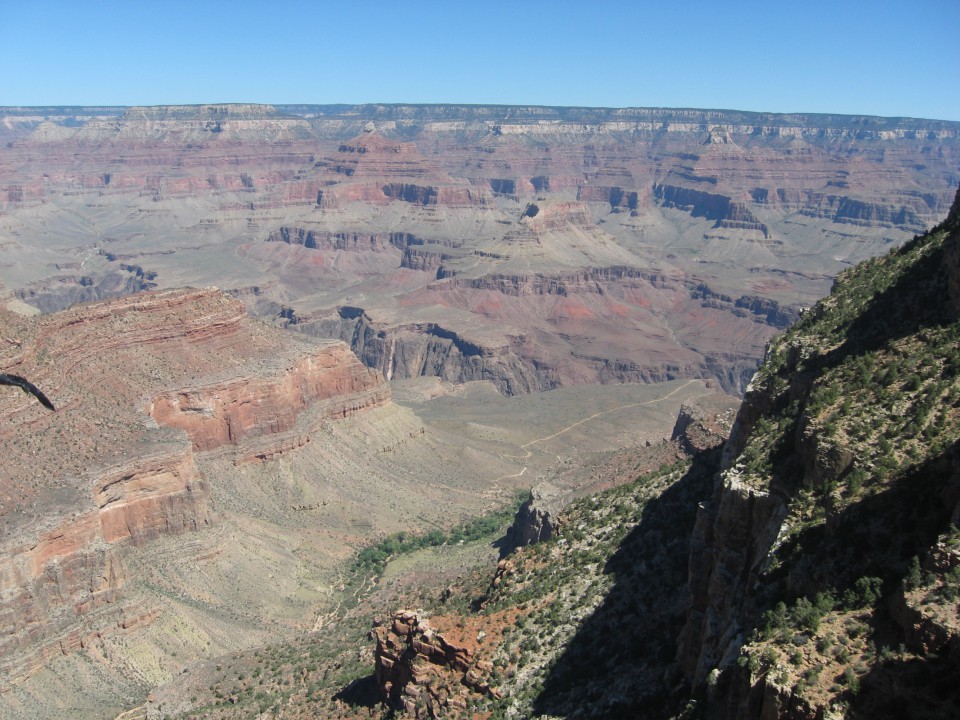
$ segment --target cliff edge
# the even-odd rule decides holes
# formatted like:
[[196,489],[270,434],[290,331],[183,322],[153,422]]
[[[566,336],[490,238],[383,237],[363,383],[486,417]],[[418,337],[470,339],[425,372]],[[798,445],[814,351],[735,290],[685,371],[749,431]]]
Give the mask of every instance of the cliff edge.
[[[239,463],[280,455],[308,443],[317,423],[388,404],[391,392],[380,374],[363,366],[342,342],[312,340],[261,324],[247,317],[242,303],[212,288],[154,292],[72,307],[65,311],[31,319],[0,310],[0,368],[29,378],[54,400],[58,411],[49,413],[31,397],[8,388],[0,413],[0,436],[4,449],[0,469],[0,682],[18,684],[46,667],[52,657],[80,651],[103,652],[103,639],[128,636],[158,620],[170,605],[144,589],[143,565],[132,555],[168,537],[211,531],[219,522],[208,479],[201,469],[203,459],[219,452]],[[220,550],[186,539],[167,558],[177,565]]]
[[960,318],[957,289],[960,278],[960,200],[942,225],[887,255],[856,266],[838,276],[832,293],[769,345],[764,362],[747,392],[723,454],[723,468],[711,501],[702,505],[692,540],[689,580],[691,603],[679,644],[679,661],[692,687],[701,689],[705,717],[817,718],[895,713],[899,717],[926,717],[931,712],[958,712],[958,699],[947,686],[960,678],[956,605],[960,506]]

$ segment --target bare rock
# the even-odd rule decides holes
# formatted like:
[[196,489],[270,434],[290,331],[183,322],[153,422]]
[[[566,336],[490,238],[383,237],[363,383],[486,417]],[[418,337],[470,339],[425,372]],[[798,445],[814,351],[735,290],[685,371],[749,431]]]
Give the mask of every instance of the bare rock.
[[511,552],[517,548],[549,540],[557,534],[559,526],[559,518],[561,510],[570,498],[558,488],[544,481],[533,487],[530,492],[530,497],[518,510],[513,523],[507,532],[504,552]]
[[322,404],[324,416],[331,418],[342,418],[363,410],[379,406],[390,400],[390,390],[378,372],[362,365],[345,344],[339,344],[298,359],[275,375],[259,378],[242,377],[229,381],[163,393],[153,399],[148,411],[160,424],[187,430],[196,450],[207,450],[227,444],[237,444],[242,438],[273,434],[292,429],[301,410]]
[[715,396],[711,395],[682,405],[670,439],[678,443],[684,452],[693,455],[713,449],[723,444],[729,435],[739,403],[737,399],[730,396],[721,395]]
[[466,707],[466,697],[472,692],[490,695],[494,694],[485,678],[490,668],[488,663],[478,662],[472,649],[437,631],[420,611],[402,610],[395,613],[391,621],[375,624],[373,632],[376,639],[375,668],[377,686],[383,702],[411,717],[420,718],[443,717]]

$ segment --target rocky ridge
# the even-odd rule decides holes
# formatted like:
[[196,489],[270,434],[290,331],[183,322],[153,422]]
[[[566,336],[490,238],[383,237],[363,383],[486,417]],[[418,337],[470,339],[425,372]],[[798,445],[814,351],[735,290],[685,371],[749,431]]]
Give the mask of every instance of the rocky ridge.
[[[955,398],[957,392],[954,336],[957,324],[955,307],[943,301],[956,281],[949,259],[960,242],[960,229],[952,216],[944,225],[892,254],[841,274],[832,295],[813,308],[794,328],[771,344],[766,361],[749,389],[724,452],[724,472],[711,501],[704,505],[694,533],[690,572],[692,604],[680,642],[680,661],[694,686],[703,685],[713,671],[708,717],[813,717],[854,708],[903,707],[909,714],[945,700],[929,677],[913,674],[898,687],[883,685],[896,668],[931,662],[938,672],[956,672],[957,659],[948,649],[957,630],[955,621],[934,620],[950,593],[953,562],[949,558],[960,510],[960,477],[957,473]],[[837,663],[828,646],[838,624],[870,634],[875,645],[904,643],[898,656],[856,645],[845,652],[857,660]],[[791,656],[783,639],[792,632],[803,632],[807,649]],[[867,517],[887,530],[863,524]],[[920,595],[927,610],[917,614]],[[820,684],[821,675],[838,682]]]

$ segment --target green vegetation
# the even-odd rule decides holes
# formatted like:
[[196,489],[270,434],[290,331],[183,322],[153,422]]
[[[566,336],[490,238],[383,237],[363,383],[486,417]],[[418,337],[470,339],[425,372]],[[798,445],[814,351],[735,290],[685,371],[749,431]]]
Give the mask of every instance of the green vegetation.
[[[947,224],[895,251],[840,273],[832,294],[809,310],[797,324],[770,343],[767,359],[753,381],[759,410],[734,471],[746,486],[784,499],[786,515],[754,596],[756,630],[741,651],[739,664],[756,683],[758,676],[799,693],[816,707],[849,707],[866,717],[884,710],[882,699],[892,686],[885,678],[915,671],[918,648],[908,649],[890,608],[899,602],[893,593],[914,593],[911,608],[935,622],[941,612],[953,618],[960,593],[960,569],[931,571],[935,564],[924,560],[959,534],[951,525],[952,502],[947,500],[960,456],[960,323],[951,297],[945,242],[958,243],[956,224]],[[931,691],[919,673],[898,686],[898,692],[922,698]]]
[[746,483],[759,488],[775,487],[794,495],[792,533],[799,533],[865,498],[873,496],[937,458],[960,437],[960,329],[951,306],[942,248],[949,228],[940,228],[892,253],[864,262],[838,276],[833,293],[805,314],[795,326],[771,343],[767,359],[753,382],[759,393],[773,400],[772,406],[757,419],[737,464]]
[[874,606],[882,597],[881,590],[882,580],[877,577],[861,577],[856,580],[852,587],[843,593],[842,599],[838,601],[835,593],[831,591],[818,592],[813,598],[799,597],[789,608],[785,602],[780,601],[771,609],[763,613],[758,629],[757,638],[765,640],[776,639],[782,643],[795,640],[797,632],[805,632],[815,635],[820,628],[821,618],[835,610],[858,610]]
[[[834,293],[806,313],[801,321],[774,342],[754,384],[777,400],[777,405],[759,420],[742,460],[750,476],[771,476],[778,450],[792,441],[786,435],[809,428],[817,430],[819,436],[838,445],[857,444],[865,454],[858,457],[856,480],[861,484],[847,495],[857,497],[869,477],[885,478],[907,465],[942,449],[958,432],[958,421],[951,409],[960,397],[960,327],[951,316],[942,252],[946,228],[917,239],[890,255],[867,261],[837,276]],[[819,496],[826,496],[838,489],[837,483],[810,488]]]
[[445,533],[437,529],[426,533],[416,533],[400,532],[389,535],[376,543],[362,549],[358,554],[354,564],[354,571],[380,574],[390,559],[402,554],[411,553],[424,548],[464,542],[471,542],[486,538],[503,531],[516,514],[519,505],[526,501],[528,494],[525,490],[517,494],[515,502],[493,512],[467,521]]

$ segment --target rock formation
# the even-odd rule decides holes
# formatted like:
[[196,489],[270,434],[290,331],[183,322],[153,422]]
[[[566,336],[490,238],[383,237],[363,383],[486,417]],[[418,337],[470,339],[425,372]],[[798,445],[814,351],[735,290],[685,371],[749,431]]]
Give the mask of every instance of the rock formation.
[[0,523],[4,538],[0,547],[0,669],[6,682],[23,680],[42,668],[49,659],[149,625],[163,614],[162,605],[141,590],[143,578],[129,576],[130,555],[166,537],[206,530],[217,525],[216,507],[197,461],[219,448],[236,446],[238,461],[251,451],[264,458],[297,448],[290,436],[307,438],[319,423],[388,404],[391,392],[379,374],[361,365],[343,343],[311,340],[256,323],[247,317],[242,304],[216,289],[155,292],[80,306],[31,321],[5,312],[0,317],[8,343],[2,357],[5,369],[32,374],[59,406],[47,419],[19,399],[5,404],[0,423],[5,448],[0,486]]
[[[398,378],[428,373],[456,381],[489,377],[507,394],[589,382],[653,382],[671,377],[714,378],[729,392],[742,393],[770,337],[825,293],[835,272],[922,232],[943,218],[955,190],[948,182],[960,158],[960,131],[956,123],[928,120],[758,114],[703,110],[421,106],[209,106],[152,108],[4,109],[6,141],[0,147],[0,205],[10,224],[2,239],[11,270],[0,278],[25,301],[48,312],[71,304],[143,290],[217,282],[236,292],[255,284],[262,292],[249,309],[286,324],[271,308],[286,308],[302,320],[297,327],[345,335],[329,321],[340,307],[360,307],[389,341],[383,354],[352,346],[368,365]],[[489,351],[468,359],[436,339],[435,327]],[[390,349],[408,346],[410,361],[393,367]],[[41,263],[31,249],[40,243],[50,257]],[[714,294],[694,297],[701,284]]]
[[506,554],[520,547],[549,540],[557,534],[560,511],[564,504],[561,490],[544,481],[530,489],[530,497],[519,509],[513,523],[507,532],[501,555]]
[[735,414],[735,411],[730,408],[728,399],[722,396],[701,398],[696,402],[682,405],[670,439],[678,444],[691,457],[711,450],[724,443],[729,435]]
[[379,406],[390,400],[389,388],[378,373],[361,365],[345,345],[338,345],[300,359],[274,377],[258,378],[242,378],[213,385],[163,393],[153,398],[148,413],[160,424],[185,430],[197,451],[211,450],[225,444],[237,445],[245,438],[286,432],[294,427],[299,413],[309,406],[318,409],[321,417],[332,418],[346,417],[358,411]]
[[482,678],[490,669],[489,663],[478,663],[473,646],[477,642],[460,644],[451,641],[446,634],[436,631],[429,619],[414,610],[399,611],[387,623],[375,626],[376,647],[375,656],[377,686],[383,701],[414,718],[459,717],[467,708],[466,699],[471,692],[490,694],[494,692]]

